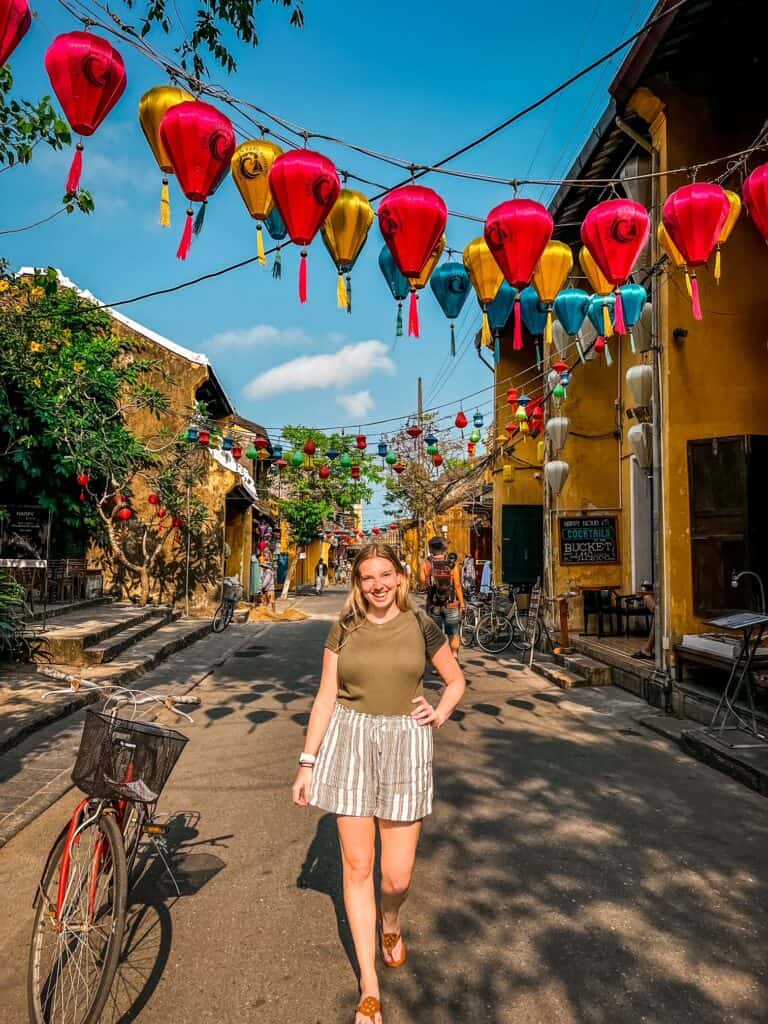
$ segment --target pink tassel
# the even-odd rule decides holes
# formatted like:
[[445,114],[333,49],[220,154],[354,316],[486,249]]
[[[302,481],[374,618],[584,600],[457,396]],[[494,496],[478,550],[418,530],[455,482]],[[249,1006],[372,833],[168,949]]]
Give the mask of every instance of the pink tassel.
[[622,297],[619,289],[617,287],[615,294],[614,325],[615,334],[624,335],[628,333],[624,316]]
[[694,318],[699,321],[703,320],[703,315],[701,305],[699,288],[697,278],[695,272],[690,274],[691,286],[692,309]]
[[78,142],[69,171],[66,186],[66,193],[74,195],[79,191],[82,171],[83,157],[83,144]]
[[514,327],[513,350],[518,351],[522,350],[523,346],[522,325],[521,310],[519,297],[516,297],[514,304]]
[[307,284],[307,250],[302,250],[300,255],[299,276],[298,287],[299,285],[299,297],[301,304],[306,303],[308,295]]
[[193,211],[191,207],[187,209],[185,225],[179,246],[177,252],[177,258],[184,260],[188,257],[191,247],[193,235]]
[[598,336],[594,344],[594,349],[596,353],[601,354],[605,351],[606,345],[605,339],[602,336]]
[[410,295],[409,312],[408,333],[409,337],[419,338],[420,334],[420,329],[418,305],[418,294],[416,290],[412,289]]

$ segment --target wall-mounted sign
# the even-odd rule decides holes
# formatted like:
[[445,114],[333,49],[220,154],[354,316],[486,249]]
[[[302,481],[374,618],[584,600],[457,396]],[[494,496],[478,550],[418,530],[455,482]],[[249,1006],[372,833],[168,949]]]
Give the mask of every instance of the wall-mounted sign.
[[50,530],[50,511],[39,506],[25,505],[9,505],[0,507],[0,567],[44,567],[47,562]]
[[617,516],[596,516],[594,517],[560,518],[560,564],[595,564],[616,563],[618,559],[617,530]]

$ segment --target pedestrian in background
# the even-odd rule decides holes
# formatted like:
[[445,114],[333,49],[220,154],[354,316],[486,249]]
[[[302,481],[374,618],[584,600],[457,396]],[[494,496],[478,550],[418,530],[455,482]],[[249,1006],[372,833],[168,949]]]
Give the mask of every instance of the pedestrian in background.
[[315,589],[317,594],[321,595],[324,591],[326,584],[328,572],[327,566],[321,556],[315,570]]
[[262,571],[262,586],[261,597],[262,605],[269,605],[273,613],[276,613],[275,592],[275,573],[271,563],[266,563]]
[[460,649],[460,631],[461,617],[464,613],[464,596],[456,556],[451,561],[446,553],[448,545],[443,538],[435,536],[429,542],[430,557],[422,563],[420,571],[421,588],[426,590],[426,609],[429,616],[448,638],[452,652],[458,661]]
[[[326,641],[320,685],[312,709],[293,791],[293,801],[300,806],[313,805],[336,814],[342,856],[344,901],[359,966],[360,997],[354,1024],[383,1024],[376,964],[376,938],[378,926],[381,957],[391,969],[405,964],[406,950],[401,931],[400,911],[409,892],[422,820],[432,810],[432,730],[445,724],[465,692],[465,678],[442,633],[424,613],[415,610],[409,598],[407,579],[392,547],[376,543],[364,546],[353,563],[350,594]],[[447,684],[435,708],[423,694],[423,676],[428,658]],[[374,876],[377,830],[381,854],[381,901],[377,911]]]

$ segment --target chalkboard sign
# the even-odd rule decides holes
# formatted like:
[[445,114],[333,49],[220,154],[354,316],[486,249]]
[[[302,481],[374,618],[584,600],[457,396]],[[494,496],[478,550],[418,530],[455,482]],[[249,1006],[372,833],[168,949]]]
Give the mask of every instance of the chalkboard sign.
[[37,506],[23,505],[0,506],[0,564],[4,567],[43,567],[47,564],[50,529],[50,511]]
[[560,564],[587,564],[616,563],[618,559],[617,534],[617,516],[601,516],[597,517],[560,518]]

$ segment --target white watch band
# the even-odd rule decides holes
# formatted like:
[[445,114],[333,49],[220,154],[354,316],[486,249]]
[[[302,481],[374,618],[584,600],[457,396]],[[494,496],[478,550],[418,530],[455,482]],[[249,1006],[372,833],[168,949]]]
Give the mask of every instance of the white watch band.
[[315,756],[310,754],[306,752],[302,752],[299,756],[299,763],[303,766],[314,766],[317,760]]

